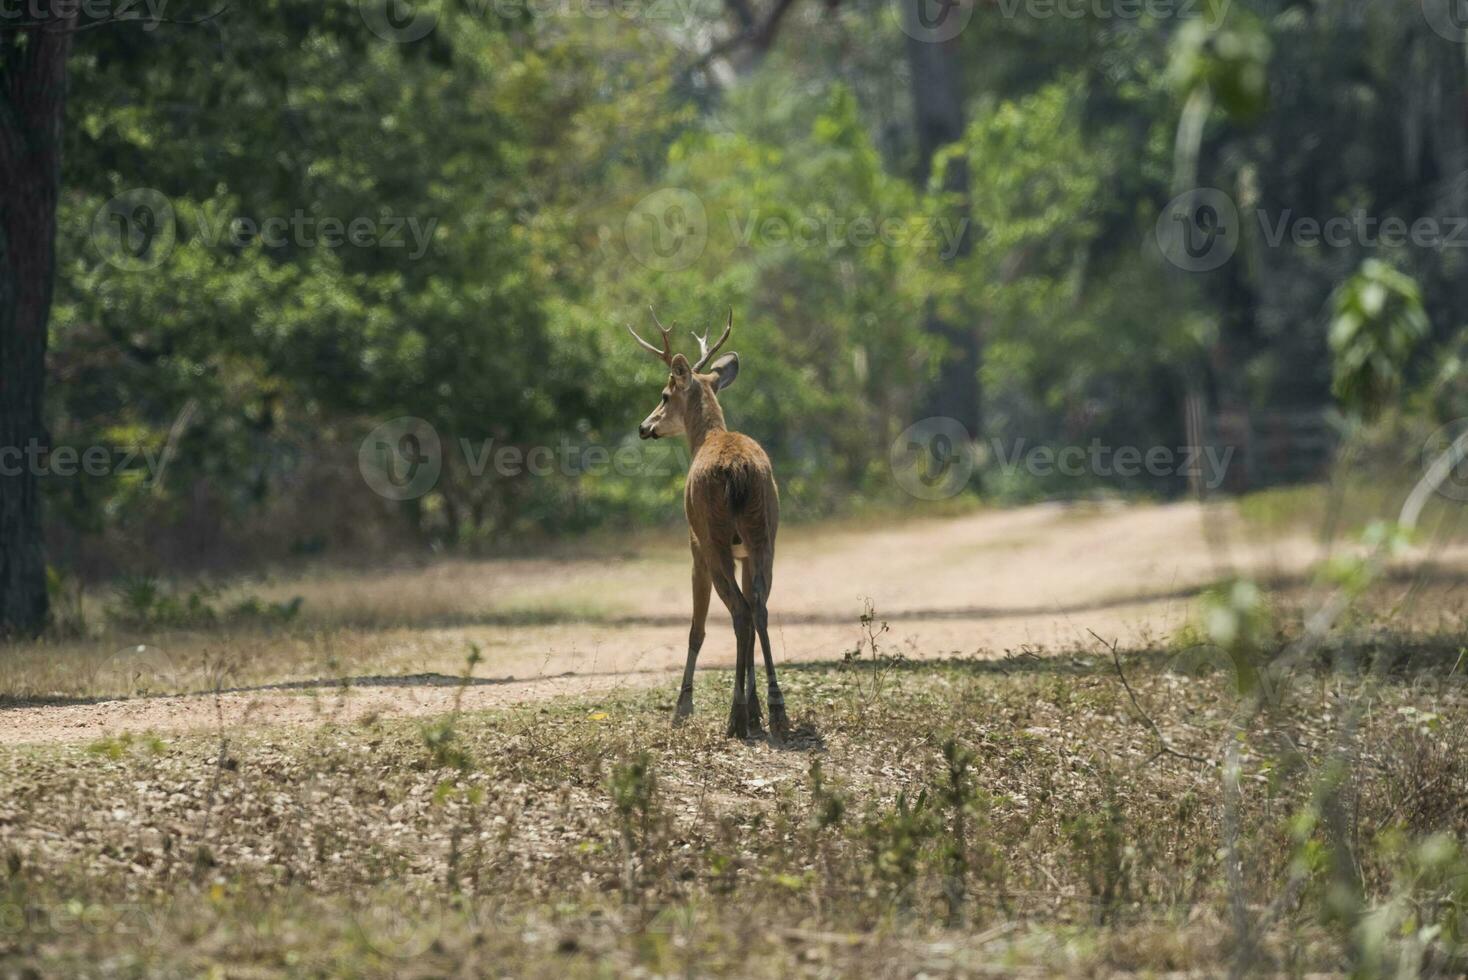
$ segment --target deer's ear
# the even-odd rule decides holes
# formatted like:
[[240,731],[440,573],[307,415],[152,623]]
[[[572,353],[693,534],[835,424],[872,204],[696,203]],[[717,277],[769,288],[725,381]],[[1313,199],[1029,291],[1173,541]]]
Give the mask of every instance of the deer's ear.
[[674,355],[670,363],[671,372],[676,382],[682,385],[687,384],[692,375],[692,368],[685,356],[680,353]]
[[729,352],[718,358],[708,369],[716,376],[715,385],[715,390],[720,391],[732,384],[737,377],[739,370],[739,358],[737,353]]

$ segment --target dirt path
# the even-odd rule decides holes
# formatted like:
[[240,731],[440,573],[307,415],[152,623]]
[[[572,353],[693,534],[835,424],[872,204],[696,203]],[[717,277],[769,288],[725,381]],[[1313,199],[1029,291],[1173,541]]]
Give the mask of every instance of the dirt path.
[[[206,637],[203,644],[230,648],[248,682],[224,694],[0,705],[0,744],[91,740],[123,732],[179,733],[229,725],[294,724],[445,712],[453,705],[453,683],[469,643],[479,644],[486,658],[462,704],[469,710],[657,685],[672,691],[685,654],[688,599],[687,557],[680,551],[612,559],[451,562],[425,569],[347,576],[327,584],[285,583],[280,594],[307,589],[307,606],[323,628],[285,635]],[[1305,537],[1246,543],[1228,512],[1213,515],[1231,543],[1205,542],[1203,512],[1194,504],[1160,506],[1073,507],[1048,505],[870,530],[800,531],[782,535],[771,606],[777,662],[836,660],[857,641],[857,620],[868,597],[891,628],[884,641],[908,657],[1001,656],[1012,649],[1052,650],[1094,645],[1090,631],[1131,644],[1164,640],[1187,622],[1196,590],[1233,570],[1291,580],[1304,577],[1321,552]],[[179,671],[186,654],[162,655],[142,643],[90,669]],[[734,646],[726,614],[715,602],[700,668],[731,666]],[[1454,548],[1432,556],[1439,563],[1468,569],[1468,552]],[[184,679],[157,689],[196,690],[211,686]]]

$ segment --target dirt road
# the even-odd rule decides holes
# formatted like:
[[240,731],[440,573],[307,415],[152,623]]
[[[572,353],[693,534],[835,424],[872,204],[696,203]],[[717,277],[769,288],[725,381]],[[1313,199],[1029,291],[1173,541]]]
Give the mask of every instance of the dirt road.
[[[275,587],[281,596],[306,591],[310,617],[291,633],[206,638],[197,642],[235,657],[240,668],[218,676],[246,679],[220,694],[102,700],[53,698],[0,704],[0,744],[89,740],[123,732],[187,733],[225,725],[270,725],[448,711],[467,646],[479,644],[485,657],[462,703],[469,710],[656,685],[672,692],[685,656],[689,599],[686,553],[658,551],[620,559],[449,562],[424,569],[337,577],[325,585],[291,581]],[[909,658],[1000,655],[1013,650],[1054,651],[1095,645],[1089,631],[1130,644],[1164,641],[1187,622],[1198,589],[1233,572],[1301,579],[1321,556],[1319,546],[1302,536],[1248,542],[1229,511],[1209,512],[1215,540],[1205,540],[1203,511],[1192,503],[1164,506],[1041,506],[941,520],[920,520],[870,529],[782,533],[771,605],[771,630],[777,662],[833,661],[855,645],[866,599],[892,628],[882,641]],[[700,669],[731,666],[734,646],[727,615],[715,600]],[[108,670],[139,670],[130,648],[103,663]],[[1452,549],[1433,555],[1435,562],[1468,566],[1468,554]],[[197,690],[214,685],[185,681],[162,690]]]

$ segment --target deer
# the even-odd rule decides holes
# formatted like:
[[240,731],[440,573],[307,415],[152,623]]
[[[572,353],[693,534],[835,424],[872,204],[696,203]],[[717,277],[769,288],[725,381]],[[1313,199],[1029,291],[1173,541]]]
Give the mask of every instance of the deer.
[[[683,500],[692,554],[692,615],[685,668],[673,719],[676,726],[692,715],[694,670],[704,639],[711,590],[716,591],[731,615],[736,639],[736,660],[733,695],[726,736],[744,739],[761,726],[753,657],[755,637],[761,644],[765,669],[770,728],[782,740],[789,730],[784,701],[777,679],[769,640],[767,605],[771,590],[779,509],[778,490],[768,455],[755,439],[727,428],[718,397],[739,376],[739,354],[731,352],[712,360],[733,332],[733,310],[719,340],[710,347],[707,333],[693,335],[699,346],[699,358],[692,364],[682,353],[672,353],[670,335],[650,307],[653,323],[662,336],[661,349],[641,337],[629,324],[627,328],[635,341],[665,364],[670,371],[656,407],[637,428],[642,440],[687,436],[691,453]],[[735,577],[735,560],[742,564],[740,578]]]

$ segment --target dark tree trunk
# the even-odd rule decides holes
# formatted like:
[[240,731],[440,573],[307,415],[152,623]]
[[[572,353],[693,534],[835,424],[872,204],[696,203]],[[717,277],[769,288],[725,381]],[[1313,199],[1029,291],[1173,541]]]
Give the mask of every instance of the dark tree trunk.
[[[913,96],[918,155],[915,179],[923,187],[931,179],[934,156],[942,147],[962,139],[965,127],[962,69],[958,38],[943,41],[919,40],[925,33],[919,21],[919,8],[931,0],[906,0],[904,8],[910,29],[907,44]],[[976,440],[981,436],[981,396],[978,374],[982,354],[980,333],[973,323],[948,323],[930,308],[926,321],[926,329],[943,340],[948,350],[940,364],[937,381],[926,399],[925,413],[959,420]],[[969,177],[966,159],[952,159],[942,175],[942,186],[964,202],[950,217],[963,231],[953,253],[944,257],[948,260],[966,255],[971,247],[970,216],[968,205]]]
[[0,634],[34,634],[45,625],[48,608],[38,480],[35,463],[47,442],[43,414],[47,330],[52,299],[60,154],[67,61],[76,14],[39,15],[39,23],[18,27],[0,26]]

